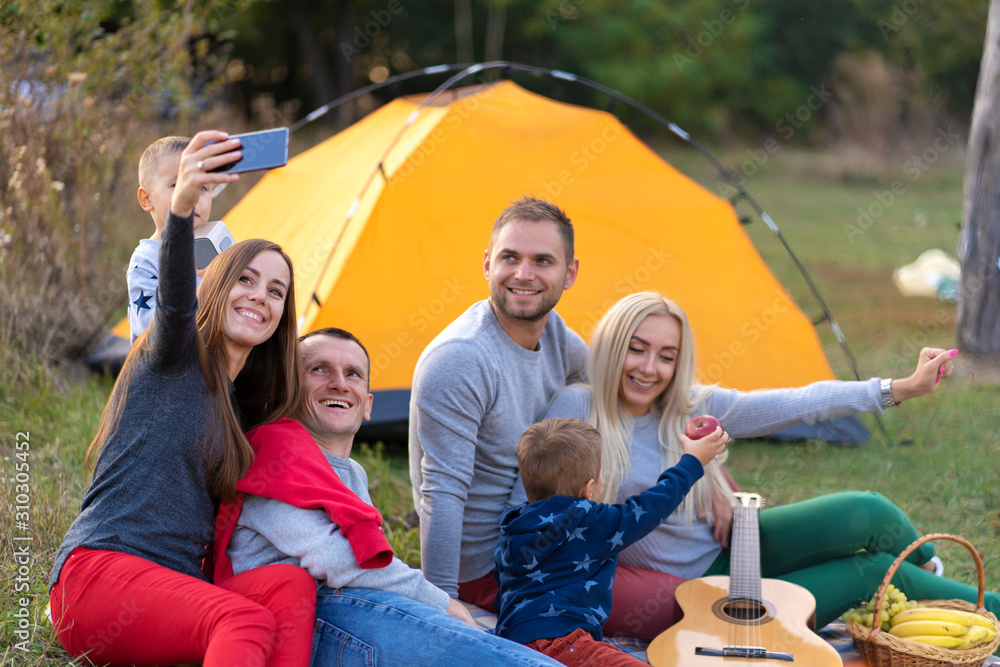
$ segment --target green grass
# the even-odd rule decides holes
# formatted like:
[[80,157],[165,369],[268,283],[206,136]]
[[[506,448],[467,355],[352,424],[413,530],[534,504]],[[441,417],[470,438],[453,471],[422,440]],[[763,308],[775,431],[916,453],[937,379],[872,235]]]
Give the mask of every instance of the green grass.
[[[0,449],[0,534],[4,535],[0,576],[3,584],[0,664],[34,666],[72,664],[56,641],[44,616],[47,600],[47,580],[54,556],[79,506],[88,479],[83,470],[84,453],[96,428],[112,384],[105,379],[52,372],[37,364],[0,364],[0,388],[5,389],[0,400],[0,434],[4,435]],[[15,511],[22,493],[28,494],[28,518],[17,515]],[[17,635],[24,613],[30,624],[29,636]],[[18,472],[27,476],[27,489],[19,488]],[[27,565],[27,577],[18,569],[21,564]],[[23,368],[33,368],[33,372],[24,373]]]
[[[942,159],[914,181],[906,180],[907,190],[852,243],[843,225],[857,223],[857,207],[867,207],[898,178],[907,179],[901,163],[869,170],[836,170],[830,156],[782,151],[748,179],[747,187],[780,226],[788,241],[811,272],[852,347],[863,377],[908,375],[922,340],[945,347],[954,344],[955,306],[930,299],[905,299],[891,284],[891,271],[935,246],[953,254],[961,208],[962,170],[957,161]],[[732,449],[729,467],[740,487],[761,493],[769,504],[787,503],[830,492],[851,489],[877,489],[905,509],[921,532],[955,532],[976,545],[984,560],[989,590],[1000,589],[1000,440],[1000,387],[964,377],[950,379],[933,395],[890,410],[883,419],[891,440],[881,438],[871,417],[864,417],[876,436],[864,447],[846,448],[820,443],[742,442]],[[38,370],[28,374],[12,370],[26,365],[0,364],[0,418],[3,506],[0,523],[4,535],[19,534],[9,506],[15,494],[11,481],[17,461],[13,434],[30,431],[32,557],[29,602],[32,618],[38,620],[46,603],[45,582],[52,557],[76,511],[87,481],[82,469],[83,455],[110,389],[108,381]],[[358,446],[354,456],[368,469],[373,499],[386,518],[388,534],[399,555],[412,564],[419,564],[419,533],[405,522],[412,508],[405,456],[397,450]],[[821,312],[777,239],[757,220],[747,230],[763,257],[811,317]],[[25,654],[4,648],[3,664],[74,665],[54,642],[45,622],[32,629],[31,649]],[[10,540],[5,540],[2,576],[4,582],[1,645],[9,648],[19,640],[14,633],[19,599],[13,588],[16,572]],[[665,152],[678,167],[717,192],[712,170],[697,154],[671,149]],[[974,584],[971,560],[961,547],[942,543],[940,550],[948,575]],[[837,377],[851,379],[851,372],[827,323],[817,328]],[[734,150],[720,152],[727,164],[739,164],[745,152]],[[913,444],[896,445],[905,437]]]

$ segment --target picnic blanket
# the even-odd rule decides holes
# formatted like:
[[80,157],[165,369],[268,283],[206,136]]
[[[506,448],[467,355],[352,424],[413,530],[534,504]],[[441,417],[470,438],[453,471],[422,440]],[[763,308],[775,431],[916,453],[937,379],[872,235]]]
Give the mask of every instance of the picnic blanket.
[[[866,667],[855,646],[853,637],[847,632],[844,622],[838,619],[821,629],[818,634],[834,647],[840,655],[845,667]],[[631,656],[648,663],[646,652],[649,642],[640,639],[628,637],[606,637],[605,641],[617,647]],[[469,603],[463,602],[478,625],[485,630],[492,631],[496,624],[496,615]],[[984,667],[1000,666],[1000,658],[991,655],[984,663]]]

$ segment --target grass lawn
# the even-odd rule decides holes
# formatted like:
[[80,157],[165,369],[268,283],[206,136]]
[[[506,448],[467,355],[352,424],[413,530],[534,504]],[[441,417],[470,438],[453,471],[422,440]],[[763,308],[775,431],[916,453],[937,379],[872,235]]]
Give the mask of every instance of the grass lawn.
[[[907,299],[898,295],[890,280],[893,268],[913,261],[922,251],[937,247],[954,254],[961,211],[962,173],[957,155],[946,155],[922,171],[905,170],[905,159],[894,167],[831,180],[830,156],[785,151],[772,155],[747,178],[747,188],[771,215],[809,270],[852,347],[863,377],[908,375],[921,345],[954,346],[955,306],[932,299]],[[871,489],[882,492],[907,511],[920,531],[957,533],[977,545],[985,564],[988,590],[1000,590],[1000,472],[1000,386],[983,381],[980,367],[967,367],[932,396],[890,410],[883,420],[890,440],[882,438],[870,417],[864,417],[876,436],[865,446],[850,449],[816,442],[743,441],[732,449],[729,466],[740,487],[761,493],[769,504],[787,503],[838,490]],[[96,427],[111,385],[104,379],[39,370],[29,373],[0,366],[0,445],[3,551],[3,621],[0,642],[3,664],[74,665],[56,644],[42,615],[47,599],[45,582],[54,554],[79,505],[87,480],[82,468],[83,453]],[[419,531],[405,527],[405,516],[412,510],[405,455],[400,449],[356,447],[356,458],[368,469],[374,500],[386,516],[389,536],[401,558],[419,565]],[[777,238],[758,220],[747,229],[764,258],[811,317],[821,312]],[[710,166],[693,152],[670,148],[663,153],[686,173],[718,192]],[[947,574],[973,584],[975,577],[971,559],[958,545],[939,543]],[[837,377],[852,379],[851,371],[827,323],[817,327]],[[17,650],[20,615],[27,615],[30,629],[27,654]],[[862,227],[859,210],[877,212],[896,181],[894,200]],[[27,493],[30,518],[21,525],[15,507],[19,493]],[[720,155],[728,165],[740,167],[748,153],[733,149]],[[27,548],[27,563],[19,573],[16,557]],[[28,489],[18,487],[17,472],[26,472]]]

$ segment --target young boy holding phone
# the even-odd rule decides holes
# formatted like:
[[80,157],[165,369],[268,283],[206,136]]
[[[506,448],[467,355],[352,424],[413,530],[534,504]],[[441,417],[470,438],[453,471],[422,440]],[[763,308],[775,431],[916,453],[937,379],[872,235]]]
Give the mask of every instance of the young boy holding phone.
[[[161,234],[165,226],[172,195],[178,176],[181,154],[190,142],[190,137],[169,136],[159,139],[146,148],[139,161],[138,172],[139,187],[137,193],[140,207],[151,215],[155,231],[149,238],[141,240],[131,256],[126,274],[129,301],[128,316],[132,343],[150,325],[156,308],[156,294]],[[213,193],[207,187],[202,189],[194,210],[194,231],[210,220]]]

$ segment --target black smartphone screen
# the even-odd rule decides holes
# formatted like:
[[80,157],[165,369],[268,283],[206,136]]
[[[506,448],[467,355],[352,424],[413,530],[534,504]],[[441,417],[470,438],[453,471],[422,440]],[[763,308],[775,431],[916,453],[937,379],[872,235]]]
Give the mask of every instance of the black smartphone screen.
[[286,165],[288,158],[289,129],[285,127],[242,134],[232,135],[230,139],[235,138],[240,140],[242,156],[241,160],[210,170],[214,172],[239,173],[258,170],[270,169]]

